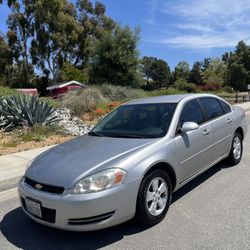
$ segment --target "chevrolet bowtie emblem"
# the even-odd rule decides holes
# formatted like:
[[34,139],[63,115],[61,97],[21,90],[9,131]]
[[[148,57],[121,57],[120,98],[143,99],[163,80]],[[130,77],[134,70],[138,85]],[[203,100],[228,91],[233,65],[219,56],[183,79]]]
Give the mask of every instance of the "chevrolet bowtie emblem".
[[39,190],[43,188],[44,187],[40,184],[38,183],[35,185],[36,189],[40,189]]

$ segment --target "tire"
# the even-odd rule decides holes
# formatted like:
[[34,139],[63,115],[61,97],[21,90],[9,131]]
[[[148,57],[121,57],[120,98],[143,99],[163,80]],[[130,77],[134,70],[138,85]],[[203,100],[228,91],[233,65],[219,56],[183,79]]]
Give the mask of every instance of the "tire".
[[166,172],[160,169],[156,169],[151,172],[144,177],[140,186],[137,199],[137,203],[136,210],[135,219],[140,223],[147,226],[151,226],[158,223],[163,220],[168,210],[171,203],[172,195],[172,186],[170,178]]
[[235,132],[232,142],[230,153],[227,159],[226,159],[228,164],[231,166],[237,165],[241,161],[243,149],[242,137],[240,133],[239,132]]

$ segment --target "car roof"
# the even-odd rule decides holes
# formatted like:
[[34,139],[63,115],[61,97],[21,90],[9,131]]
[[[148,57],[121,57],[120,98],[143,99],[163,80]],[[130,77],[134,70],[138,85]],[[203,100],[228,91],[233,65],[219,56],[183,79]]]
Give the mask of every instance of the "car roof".
[[210,94],[178,94],[176,95],[168,95],[152,97],[140,99],[130,101],[126,103],[123,104],[126,105],[141,104],[158,103],[177,103],[183,99],[190,99],[202,97],[217,97],[217,96]]

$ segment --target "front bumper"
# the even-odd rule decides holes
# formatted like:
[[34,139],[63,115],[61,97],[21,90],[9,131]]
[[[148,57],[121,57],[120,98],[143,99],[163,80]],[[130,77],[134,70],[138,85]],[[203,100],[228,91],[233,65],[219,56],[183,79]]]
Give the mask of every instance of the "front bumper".
[[[120,185],[120,186],[96,193],[71,195],[70,190],[65,190],[62,195],[53,194],[37,190],[25,183],[24,183],[23,178],[19,181],[18,190],[22,208],[27,215],[35,221],[41,224],[61,229],[72,231],[89,231],[101,229],[119,224],[133,218],[135,212],[137,195],[140,183],[140,179],[130,183]],[[25,201],[26,197],[40,202],[42,208],[43,218],[38,218],[26,211]]]

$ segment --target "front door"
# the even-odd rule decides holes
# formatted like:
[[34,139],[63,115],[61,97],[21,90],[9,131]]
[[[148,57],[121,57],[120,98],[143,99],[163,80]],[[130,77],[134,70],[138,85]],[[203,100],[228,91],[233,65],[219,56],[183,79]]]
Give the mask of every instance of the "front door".
[[205,167],[209,165],[212,156],[210,154],[212,142],[212,136],[210,132],[210,125],[205,122],[205,118],[200,106],[200,105],[196,99],[190,101],[186,103],[182,111],[179,119],[179,123],[178,127],[182,126],[184,122],[194,122],[198,124],[199,128],[195,130],[184,133],[178,132],[178,128],[176,135],[174,139],[177,149],[178,153],[179,164],[180,170],[180,178],[182,183],[184,181]]

